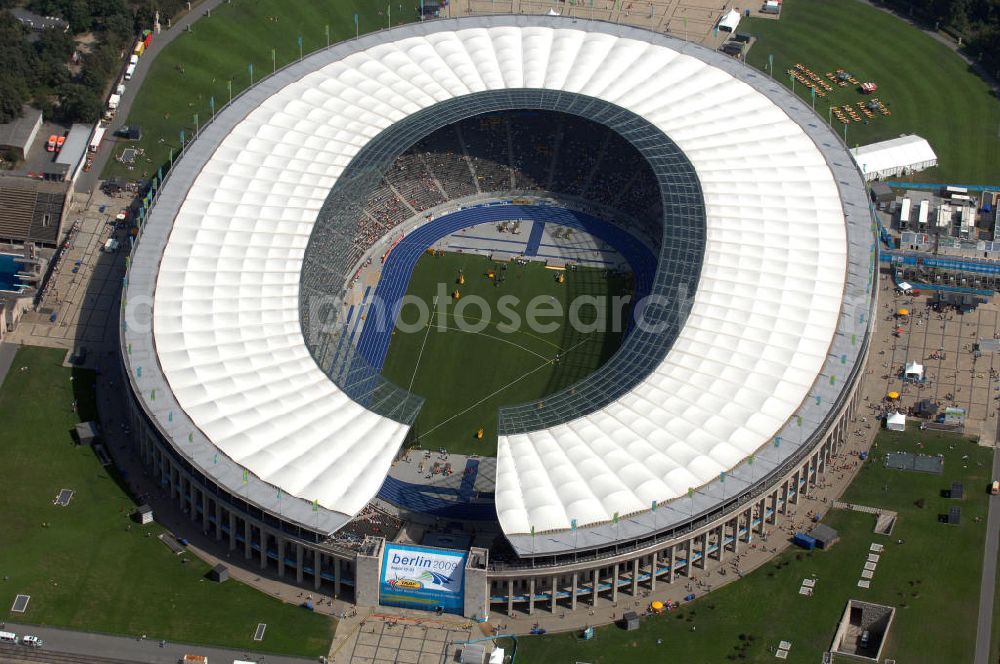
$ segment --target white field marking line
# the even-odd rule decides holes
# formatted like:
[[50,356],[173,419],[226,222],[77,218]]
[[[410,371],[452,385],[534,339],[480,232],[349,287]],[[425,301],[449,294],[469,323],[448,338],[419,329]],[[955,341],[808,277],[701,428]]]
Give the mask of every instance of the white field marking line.
[[[535,368],[521,375],[463,410],[440,422],[432,428],[420,435],[428,435],[445,424],[469,411],[485,401],[548,365],[552,364],[553,360],[547,360]],[[581,345],[589,341],[591,339],[584,339],[564,352],[570,352]]]
[[544,360],[549,359],[544,356],[521,345],[504,338],[492,335],[485,332],[474,332],[456,327],[446,325],[443,327],[447,330],[457,331],[471,334],[480,335],[507,343]]
[[[538,340],[554,348],[561,350],[559,345],[542,337],[523,330],[517,330],[517,332]],[[461,319],[465,321],[476,323],[477,322],[484,322],[484,319],[480,318],[474,319],[470,317],[462,316]],[[447,316],[457,319],[460,317],[453,312],[447,312],[441,312]],[[498,329],[500,324],[492,321],[486,321],[488,326],[492,326]]]
[[[418,355],[407,391],[412,392],[413,385],[419,368],[422,356],[431,327],[433,321],[429,320],[425,331],[425,335]],[[436,314],[437,296],[435,296],[433,302],[433,306]]]

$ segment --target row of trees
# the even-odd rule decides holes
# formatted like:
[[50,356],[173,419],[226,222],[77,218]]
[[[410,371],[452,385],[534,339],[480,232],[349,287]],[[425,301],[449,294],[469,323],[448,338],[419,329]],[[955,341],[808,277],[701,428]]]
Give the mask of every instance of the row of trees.
[[[174,15],[184,6],[186,0],[139,0],[126,4],[126,0],[31,0],[27,8],[43,16],[58,16],[68,21],[70,28],[66,34],[53,29],[34,33],[25,28],[7,11],[16,0],[0,0],[0,61],[4,65],[0,70],[0,124],[20,116],[24,104],[29,103],[41,109],[46,116],[65,122],[94,122],[102,113],[102,100],[108,82],[121,68],[123,51],[131,42],[133,35],[152,25],[155,12],[159,10],[163,17]],[[92,33],[97,39],[90,44],[90,52],[83,55],[80,70],[73,74],[68,65],[77,46],[74,35]]]

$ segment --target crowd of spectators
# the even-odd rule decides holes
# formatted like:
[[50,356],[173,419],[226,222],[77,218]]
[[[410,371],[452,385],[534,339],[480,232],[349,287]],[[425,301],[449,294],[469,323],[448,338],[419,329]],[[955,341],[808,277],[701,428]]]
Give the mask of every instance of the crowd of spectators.
[[638,230],[651,238],[657,239],[662,207],[658,182],[649,165],[632,144],[603,125],[573,115],[527,111],[509,111],[468,118],[425,137],[394,161],[369,197],[359,218],[351,259],[356,260],[371,245],[409,217],[447,201],[478,193],[504,193],[512,191],[548,191],[576,196],[622,212],[638,221]]
[[367,536],[384,537],[387,541],[393,541],[399,533],[403,525],[403,521],[395,516],[379,510],[369,504],[350,522],[331,536],[329,541],[340,546],[358,551]]

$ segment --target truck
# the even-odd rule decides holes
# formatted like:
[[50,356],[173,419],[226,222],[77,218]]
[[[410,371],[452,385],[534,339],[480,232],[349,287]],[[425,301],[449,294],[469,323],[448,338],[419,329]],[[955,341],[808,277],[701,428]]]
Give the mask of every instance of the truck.
[[111,110],[117,110],[121,100],[121,96],[117,93],[110,95],[107,106]]
[[143,41],[139,41],[134,48],[133,53],[136,56],[140,56],[144,53],[146,46]]
[[181,664],[208,664],[208,660],[207,656],[197,655],[185,654],[181,660]]
[[793,535],[793,544],[798,546],[807,550],[812,550],[816,548],[816,539],[806,533],[798,532]]
[[127,68],[124,76],[124,80],[127,81],[131,80],[132,76],[133,76],[136,68],[136,64],[130,64]]

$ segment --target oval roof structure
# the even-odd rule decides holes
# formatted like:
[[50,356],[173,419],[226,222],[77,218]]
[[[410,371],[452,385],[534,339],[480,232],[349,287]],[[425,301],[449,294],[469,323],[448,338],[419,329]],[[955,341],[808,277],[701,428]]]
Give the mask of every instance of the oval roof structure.
[[[143,230],[126,288],[130,304],[152,297],[152,329],[137,323],[125,328],[133,386],[162,433],[207,476],[236,492],[253,481],[287,496],[283,514],[332,531],[376,496],[408,427],[367,410],[338,389],[311,357],[300,326],[299,287],[305,249],[325,199],[351,160],[379,133],[412,114],[449,99],[483,91],[531,88],[567,91],[603,100],[637,114],[669,136],[691,161],[702,187],[706,213],[705,259],[694,298],[682,305],[688,318],[667,356],[628,394],[596,412],[554,426],[499,437],[496,508],[507,536],[599,525],[677,498],[731,471],[772,441],[807,402],[836,351],[853,268],[855,292],[864,298],[869,246],[862,235],[850,239],[844,188],[858,199],[849,156],[840,144],[817,144],[819,129],[805,130],[803,121],[817,118],[773,83],[707,49],[639,30],[557,17],[493,17],[429,22],[376,34],[312,55],[248,91],[200,134],[164,188]],[[266,509],[274,508],[260,491],[249,498]],[[832,166],[829,153],[842,153],[847,165]]]

